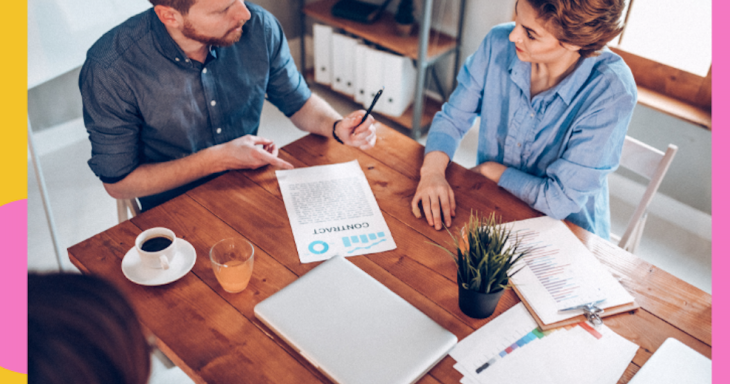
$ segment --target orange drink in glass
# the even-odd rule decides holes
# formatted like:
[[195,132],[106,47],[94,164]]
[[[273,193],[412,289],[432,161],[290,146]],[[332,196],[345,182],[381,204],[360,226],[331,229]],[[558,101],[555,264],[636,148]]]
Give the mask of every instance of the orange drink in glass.
[[224,290],[230,293],[237,293],[243,291],[247,286],[253,273],[254,253],[254,249],[252,244],[247,240],[240,238],[229,238],[220,241],[213,246],[210,251],[210,258],[212,267],[215,275],[219,283]]

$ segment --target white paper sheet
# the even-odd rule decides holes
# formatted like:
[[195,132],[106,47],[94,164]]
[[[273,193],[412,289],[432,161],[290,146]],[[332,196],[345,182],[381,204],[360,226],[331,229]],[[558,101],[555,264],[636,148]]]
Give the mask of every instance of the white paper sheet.
[[522,259],[516,267],[526,266],[512,277],[512,282],[544,323],[550,324],[582,314],[582,311],[557,312],[561,309],[573,307],[602,299],[606,299],[598,307],[606,308],[633,302],[635,300],[568,228],[563,222],[545,216],[537,218],[505,224],[512,227],[512,231],[522,237],[522,246],[535,249],[532,254]]
[[601,384],[616,384],[638,350],[638,346],[615,333],[605,325],[597,328],[602,337],[597,338],[579,326],[551,330],[543,337],[513,348],[510,353],[492,365],[477,374],[475,370],[496,353],[502,351],[526,332],[538,326],[523,304],[519,303],[512,308],[474,332],[457,344],[450,354],[457,362],[454,368],[465,376],[460,381],[465,384],[481,383],[486,384],[505,382],[516,384],[582,384],[586,383]]
[[[538,327],[538,325],[525,307],[523,303],[519,303],[501,315],[483,326],[461,341],[449,353],[458,363],[453,367],[465,376],[462,380],[463,384],[478,382],[478,375],[475,370],[525,335]],[[533,340],[530,344],[538,342]]]
[[616,384],[638,350],[638,346],[616,334],[606,326],[601,327],[602,338],[597,339],[582,328],[577,326],[569,330],[555,333],[537,343],[531,343],[527,347],[518,349],[502,361],[478,375],[479,383],[509,382],[516,384],[530,384],[534,383],[549,384],[581,384],[585,383],[604,384]]
[[527,333],[539,327],[522,302],[518,304],[475,331],[456,345],[449,354],[467,368],[473,370],[504,349]]
[[395,249],[396,245],[384,219],[370,187],[358,162],[354,160],[346,163],[276,171],[278,181],[294,236],[297,249],[301,262],[306,263],[325,260],[337,255],[352,256],[381,252]]

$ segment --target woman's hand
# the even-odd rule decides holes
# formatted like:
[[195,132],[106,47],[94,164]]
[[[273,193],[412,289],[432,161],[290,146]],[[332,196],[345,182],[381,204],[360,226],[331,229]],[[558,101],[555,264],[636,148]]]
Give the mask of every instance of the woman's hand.
[[419,204],[420,202],[429,225],[434,227],[437,230],[441,230],[442,216],[446,227],[451,227],[451,218],[455,216],[455,211],[456,205],[453,191],[445,177],[445,170],[450,160],[446,154],[442,152],[430,152],[424,160],[424,164],[421,170],[421,178],[412,202],[412,212],[417,218],[421,218]]

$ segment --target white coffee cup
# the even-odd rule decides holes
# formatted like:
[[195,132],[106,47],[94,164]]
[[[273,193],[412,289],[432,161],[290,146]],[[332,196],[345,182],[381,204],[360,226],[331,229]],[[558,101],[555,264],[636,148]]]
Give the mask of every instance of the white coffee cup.
[[168,270],[176,252],[177,243],[175,233],[169,229],[161,227],[154,227],[143,232],[136,238],[135,247],[139,255],[142,265],[147,268],[160,269]]

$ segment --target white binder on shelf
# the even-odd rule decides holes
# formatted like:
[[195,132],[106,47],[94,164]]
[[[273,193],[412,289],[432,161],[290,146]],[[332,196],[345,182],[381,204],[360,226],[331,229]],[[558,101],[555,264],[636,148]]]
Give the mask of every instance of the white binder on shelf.
[[[366,57],[365,86],[365,95],[362,104],[365,109],[369,107],[377,92],[386,85],[382,81],[383,78],[382,73],[383,73],[382,54],[383,52],[369,46]],[[374,106],[373,111],[383,113],[383,103],[379,102]]]
[[332,27],[314,23],[313,28],[314,54],[314,78],[317,83],[328,85],[332,84],[332,38],[333,32]]
[[337,91],[347,95],[354,96],[355,92],[354,80],[355,66],[355,48],[357,45],[357,40],[339,33],[332,33],[332,88]]
[[416,70],[410,58],[385,52],[380,52],[382,69],[382,83],[386,85],[384,91],[378,104],[382,106],[381,113],[395,117],[401,116],[413,101],[416,78]]
[[369,47],[363,43],[358,43],[355,48],[354,80],[354,98],[356,102],[364,105],[367,103],[366,88],[366,63]]

